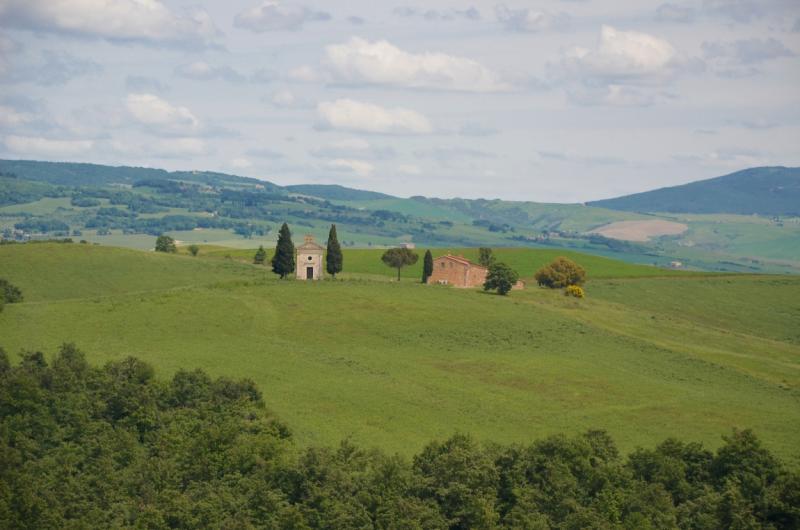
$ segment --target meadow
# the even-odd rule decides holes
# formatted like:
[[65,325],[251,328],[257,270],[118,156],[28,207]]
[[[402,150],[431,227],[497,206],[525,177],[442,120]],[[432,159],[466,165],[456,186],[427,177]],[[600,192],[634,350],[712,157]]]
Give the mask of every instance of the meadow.
[[[26,301],[7,305],[0,315],[0,345],[15,357],[23,350],[41,350],[50,356],[62,342],[75,342],[95,365],[133,355],[154,364],[163,378],[181,368],[201,367],[214,375],[251,378],[263,392],[267,405],[292,428],[299,443],[332,445],[347,437],[358,443],[410,456],[431,440],[462,432],[501,443],[524,442],[553,433],[578,433],[594,427],[608,430],[624,452],[674,436],[716,448],[732,427],[754,429],[768,447],[794,466],[800,465],[796,442],[800,429],[800,278],[792,276],[718,275],[671,271],[549,249],[497,249],[496,254],[530,279],[536,268],[556,255],[568,254],[588,269],[587,299],[577,300],[532,285],[507,297],[418,283],[420,264],[404,271],[403,282],[390,281],[394,272],[379,261],[380,250],[345,250],[345,272],[340,280],[312,283],[276,280],[267,268],[248,263],[253,251],[203,247],[198,258],[92,245],[42,244],[0,246],[0,275],[22,288]],[[451,249],[474,259],[475,249]]]

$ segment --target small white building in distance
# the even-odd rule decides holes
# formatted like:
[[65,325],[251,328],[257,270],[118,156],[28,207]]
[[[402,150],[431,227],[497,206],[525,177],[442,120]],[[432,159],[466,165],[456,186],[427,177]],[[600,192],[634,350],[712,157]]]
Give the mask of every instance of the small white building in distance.
[[398,248],[415,249],[415,244],[411,242],[404,242],[406,243],[401,243]]
[[296,278],[299,280],[318,280],[322,279],[323,273],[323,259],[325,248],[315,242],[313,236],[307,234],[303,244],[296,247]]

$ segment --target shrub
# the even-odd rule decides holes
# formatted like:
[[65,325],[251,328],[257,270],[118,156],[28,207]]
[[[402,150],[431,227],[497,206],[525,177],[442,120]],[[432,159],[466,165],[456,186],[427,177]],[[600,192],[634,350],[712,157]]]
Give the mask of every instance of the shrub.
[[193,256],[197,256],[199,252],[200,249],[198,245],[194,244],[188,246],[188,249],[189,253]]
[[581,266],[565,257],[558,257],[551,263],[543,267],[536,272],[535,278],[539,286],[543,286],[551,288],[564,288],[571,285],[580,286],[586,281],[586,272]]
[[17,287],[12,284],[7,280],[0,278],[0,297],[7,303],[15,303],[23,301],[23,296],[21,290]]
[[565,296],[572,296],[578,298],[585,298],[585,293],[583,288],[579,286],[575,285],[570,285],[566,287],[564,292]]

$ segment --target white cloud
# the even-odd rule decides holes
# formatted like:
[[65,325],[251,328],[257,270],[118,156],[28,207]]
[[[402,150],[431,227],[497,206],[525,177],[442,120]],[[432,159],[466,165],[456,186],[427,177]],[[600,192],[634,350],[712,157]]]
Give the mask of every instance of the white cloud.
[[562,82],[571,101],[584,105],[641,106],[652,104],[663,95],[658,89],[671,82],[681,73],[700,71],[705,68],[704,62],[698,59],[691,59],[681,53],[669,42],[661,38],[641,32],[618,30],[610,26],[602,26],[599,45],[593,49],[575,47],[563,52],[559,63],[549,66],[555,82]]
[[373,173],[375,167],[368,162],[362,160],[352,159],[335,159],[328,162],[327,166],[332,169],[339,171],[344,171],[354,173],[359,176],[366,177]]
[[555,14],[528,8],[520,9],[511,9],[504,5],[500,4],[495,7],[495,15],[498,21],[507,29],[512,31],[527,32],[539,32],[551,30],[559,30],[564,29],[569,26],[570,18],[566,13],[557,13]]
[[0,24],[19,29],[59,33],[83,37],[100,38],[115,42],[141,42],[155,44],[180,44],[189,45],[208,44],[217,36],[218,32],[208,14],[203,11],[183,13],[174,13],[159,0],[1,0],[0,5]]
[[93,140],[65,140],[51,139],[40,137],[10,135],[5,137],[4,143],[9,150],[18,154],[28,156],[65,156],[81,154],[91,150],[94,145]]
[[203,61],[194,61],[194,62],[181,65],[176,68],[175,72],[179,75],[186,78],[197,80],[211,80],[220,79],[235,83],[245,81],[245,77],[241,74],[229,66],[213,66]]
[[360,83],[418,88],[480,92],[490,92],[507,90],[511,88],[495,73],[474,60],[442,53],[428,52],[417,54],[407,52],[384,40],[372,42],[353,36],[347,43],[325,46],[325,65],[336,81],[347,83]]
[[568,51],[563,58],[562,65],[569,72],[578,76],[605,79],[623,79],[628,80],[654,78],[666,75],[678,57],[677,51],[668,41],[645,33],[618,30],[610,26],[602,26],[600,42],[597,48],[593,50],[577,47]]
[[318,104],[317,110],[323,126],[338,129],[373,133],[396,134],[427,134],[433,132],[433,126],[427,117],[413,110],[402,108],[386,108],[369,103],[361,102],[349,99],[341,99],[331,102],[322,102]]
[[303,6],[287,6],[275,1],[265,1],[259,5],[243,10],[234,17],[234,26],[259,33],[271,31],[293,31],[301,29],[306,22],[313,21],[326,21],[331,19],[330,14],[320,11],[315,11]]
[[131,115],[140,123],[161,132],[173,134],[177,133],[188,134],[198,132],[200,123],[187,107],[175,106],[155,95],[143,93],[145,94],[128,94],[126,101],[126,106]]

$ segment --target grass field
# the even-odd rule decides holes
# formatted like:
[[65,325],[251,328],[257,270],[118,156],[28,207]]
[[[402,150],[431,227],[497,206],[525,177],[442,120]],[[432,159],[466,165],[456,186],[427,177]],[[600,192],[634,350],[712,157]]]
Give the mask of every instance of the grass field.
[[[625,450],[652,445],[669,436],[701,441],[714,448],[732,427],[753,427],[766,444],[794,466],[800,465],[800,326],[800,277],[686,274],[577,255],[590,275],[587,300],[566,299],[560,292],[531,288],[502,297],[476,291],[427,286],[409,281],[419,273],[409,269],[405,282],[389,282],[392,271],[379,262],[379,250],[345,251],[346,280],[311,283],[275,280],[269,270],[235,260],[238,251],[205,247],[200,258],[88,245],[33,244],[0,246],[0,273],[24,290],[25,303],[7,305],[0,315],[0,344],[14,355],[24,349],[39,349],[51,354],[62,341],[76,342],[95,364],[133,354],[155,365],[163,377],[180,368],[202,367],[213,374],[252,378],[260,387],[269,406],[293,428],[300,443],[336,444],[342,437],[409,455],[431,439],[466,431],[485,441],[520,442],[557,432],[573,433],[590,428],[606,428]],[[497,250],[498,257],[519,268],[527,278],[542,263],[562,250]]]

